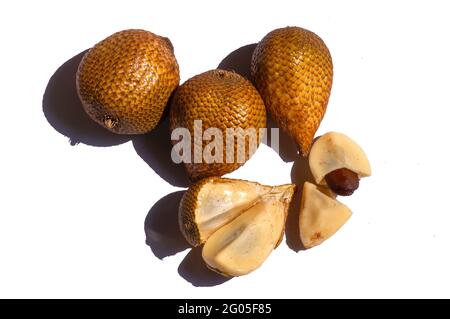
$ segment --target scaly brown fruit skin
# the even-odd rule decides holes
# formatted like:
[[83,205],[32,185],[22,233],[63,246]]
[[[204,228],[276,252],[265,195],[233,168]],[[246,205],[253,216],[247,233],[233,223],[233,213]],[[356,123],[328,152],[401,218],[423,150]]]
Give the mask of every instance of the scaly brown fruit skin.
[[264,37],[256,47],[252,57],[251,72],[254,83],[260,93],[269,112],[277,124],[285,131],[295,139],[303,156],[308,154],[315,134],[325,113],[331,90],[332,85],[333,69],[331,56],[323,40],[315,34],[307,30],[297,27],[287,27],[272,31]]
[[216,179],[213,177],[211,178],[206,178],[195,183],[191,185],[187,191],[184,194],[180,202],[178,218],[179,218],[179,227],[181,232],[190,245],[195,247],[202,244],[198,227],[196,223],[195,211],[197,207],[197,201],[198,195],[203,186],[214,181]]
[[[222,70],[211,70],[191,78],[178,88],[173,98],[170,113],[170,129],[187,128],[191,135],[191,163],[185,163],[189,176],[193,181],[212,176],[220,176],[233,171],[240,167],[250,158],[249,145],[247,140],[245,147],[245,159],[244,163],[238,163],[236,154],[238,150],[236,138],[234,142],[234,161],[228,164],[226,160],[226,128],[240,128],[244,129],[253,128],[259,133],[259,129],[264,128],[266,123],[266,112],[264,104],[258,92],[251,82],[236,73]],[[201,120],[203,132],[210,128],[217,128],[222,132],[223,140],[223,163],[205,163],[202,159],[202,163],[194,163],[194,145],[201,146],[202,152],[205,146],[211,142],[202,140],[202,136],[194,136],[194,120]],[[257,145],[261,142],[262,136],[258,135]],[[179,142],[174,140],[174,144]]]
[[88,115],[95,121],[109,130],[119,134],[143,134],[153,129],[159,121],[171,94],[179,83],[179,67],[173,52],[173,47],[169,40],[144,30],[125,30],[114,34],[97,44],[85,54],[79,66],[77,74],[77,89],[84,108]]

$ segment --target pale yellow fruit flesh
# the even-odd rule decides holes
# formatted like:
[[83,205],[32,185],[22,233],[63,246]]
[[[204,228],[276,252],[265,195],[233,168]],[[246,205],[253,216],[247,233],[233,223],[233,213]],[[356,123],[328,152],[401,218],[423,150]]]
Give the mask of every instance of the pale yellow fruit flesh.
[[246,181],[223,179],[216,179],[214,182],[204,185],[199,192],[197,199],[197,207],[195,215],[195,219],[200,235],[200,241],[203,242],[216,230],[234,219],[263,195],[270,191],[272,187]]
[[328,132],[320,137],[312,146],[309,157],[309,164],[316,183],[321,184],[325,184],[324,177],[329,173],[337,169],[346,168],[358,174],[359,178],[371,175],[371,169],[370,164],[366,155],[360,146],[347,136],[341,133],[333,132]]
[[278,244],[284,232],[284,226],[289,205],[291,199],[295,188],[292,184],[275,188],[274,187],[273,192],[265,195],[252,206],[231,222],[217,230],[205,243],[202,254],[204,260],[209,267],[223,274],[230,276],[239,276],[247,274],[258,268],[263,263]]
[[352,213],[349,208],[335,199],[327,195],[326,190],[311,183],[305,182],[302,195],[299,221],[300,235],[301,240],[305,248],[311,248],[320,244],[335,234],[347,221],[351,217]]

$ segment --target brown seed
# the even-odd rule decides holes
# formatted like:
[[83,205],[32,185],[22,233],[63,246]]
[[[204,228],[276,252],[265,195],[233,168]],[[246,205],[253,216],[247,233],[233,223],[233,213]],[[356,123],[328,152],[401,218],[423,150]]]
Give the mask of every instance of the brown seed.
[[352,194],[359,186],[359,179],[358,174],[350,170],[345,168],[341,168],[333,171],[329,173],[325,176],[325,180],[328,185],[332,191],[339,195],[348,196]]

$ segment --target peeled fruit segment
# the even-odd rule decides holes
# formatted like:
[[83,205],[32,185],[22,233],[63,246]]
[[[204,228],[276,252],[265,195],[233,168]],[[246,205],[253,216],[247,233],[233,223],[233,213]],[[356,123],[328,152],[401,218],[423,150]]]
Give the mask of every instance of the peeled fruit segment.
[[181,231],[189,243],[195,247],[205,242],[210,235],[219,228],[232,220],[256,202],[260,198],[271,191],[272,187],[259,184],[253,182],[223,178],[211,177],[202,180],[192,185],[184,195],[181,201],[179,209],[179,223]]
[[291,185],[286,185],[275,189],[262,197],[235,219],[212,234],[206,242],[202,254],[204,260],[208,266],[215,271],[228,276],[239,276],[247,274],[256,269],[264,262],[273,250],[280,242],[284,233],[284,226],[290,201],[294,192],[295,186]]
[[328,189],[321,187],[305,181],[302,194],[299,223],[301,240],[305,248],[311,248],[320,244],[336,233],[345,223],[351,217],[352,213],[348,207],[328,195],[329,193]]
[[196,246],[205,243],[202,253],[203,258],[207,265],[215,271],[227,276],[238,276],[246,274],[256,269],[264,262],[271,252],[282,240],[288,209],[296,188],[295,184],[289,184],[277,186],[268,186],[248,181],[215,177],[211,177],[202,180],[192,185],[183,196],[179,209],[179,224],[181,232],[191,245]]
[[357,174],[359,178],[369,176],[371,175],[371,169],[370,164],[366,155],[360,146],[347,136],[341,133],[333,132],[328,132],[320,137],[313,145],[309,157],[309,162],[312,174],[317,183],[325,185],[326,183],[325,179],[326,175],[340,169],[344,168]]

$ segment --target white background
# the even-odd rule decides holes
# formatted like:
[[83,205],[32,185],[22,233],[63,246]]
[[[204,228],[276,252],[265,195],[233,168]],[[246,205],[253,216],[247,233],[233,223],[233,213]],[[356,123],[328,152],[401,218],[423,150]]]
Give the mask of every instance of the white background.
[[[376,297],[450,297],[450,260],[449,157],[450,23],[446,1],[229,1],[128,1],[13,1],[3,3],[0,12],[1,163],[0,168],[0,297],[142,297],[146,298],[245,297],[251,298]],[[77,104],[73,78],[78,58],[72,58],[114,32],[129,28],[142,28],[170,38],[180,65],[182,82],[198,73],[215,68],[233,51],[258,41],[270,30],[289,25],[302,26],[320,35],[328,45],[334,61],[334,84],[327,113],[317,135],[332,130],[347,133],[365,149],[372,164],[373,176],[362,181],[360,188],[353,196],[341,199],[354,211],[353,218],[331,239],[313,250],[296,252],[284,242],[256,272],[224,282],[204,270],[197,251],[190,252],[176,229],[176,208],[183,186],[182,167],[174,167],[168,160],[168,146],[164,126],[150,135],[133,139],[111,135],[87,120]],[[290,141],[285,139],[282,159],[269,146],[261,145],[254,157],[231,176],[273,184],[299,182],[303,173],[301,161],[289,151]],[[246,58],[249,50],[244,48],[224,61],[227,66]]]

